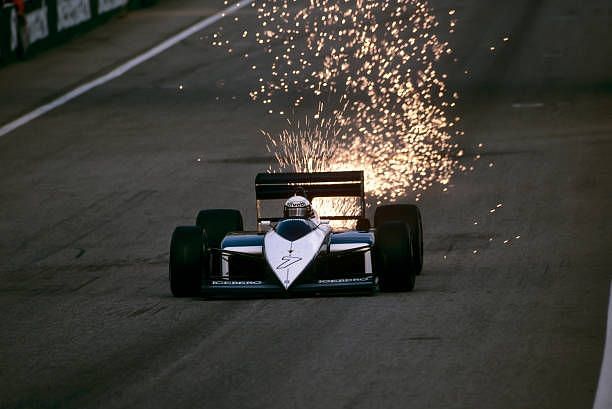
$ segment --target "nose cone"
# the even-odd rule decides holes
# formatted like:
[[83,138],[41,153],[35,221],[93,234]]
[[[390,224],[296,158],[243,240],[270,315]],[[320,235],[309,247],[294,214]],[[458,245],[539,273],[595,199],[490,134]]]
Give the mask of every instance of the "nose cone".
[[293,241],[287,239],[279,234],[275,231],[269,231],[264,238],[264,251],[267,262],[270,267],[284,287],[287,290],[291,285],[311,263],[318,254],[326,236],[327,231],[316,228],[315,229]]

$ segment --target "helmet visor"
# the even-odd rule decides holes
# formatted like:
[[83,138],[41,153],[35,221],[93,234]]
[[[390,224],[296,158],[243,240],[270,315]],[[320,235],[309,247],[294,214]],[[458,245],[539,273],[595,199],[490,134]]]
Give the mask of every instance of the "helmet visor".
[[308,215],[308,209],[305,207],[285,207],[284,212],[286,217],[306,218]]

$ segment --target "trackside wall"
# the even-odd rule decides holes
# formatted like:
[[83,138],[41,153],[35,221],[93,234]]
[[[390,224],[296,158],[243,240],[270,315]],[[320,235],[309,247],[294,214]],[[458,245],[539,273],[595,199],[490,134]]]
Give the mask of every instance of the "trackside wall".
[[25,12],[21,14],[13,2],[9,0],[0,0],[0,66],[22,58],[28,58],[43,50],[53,46],[105,22],[111,17],[128,9],[144,7],[152,4],[158,0],[24,0]]

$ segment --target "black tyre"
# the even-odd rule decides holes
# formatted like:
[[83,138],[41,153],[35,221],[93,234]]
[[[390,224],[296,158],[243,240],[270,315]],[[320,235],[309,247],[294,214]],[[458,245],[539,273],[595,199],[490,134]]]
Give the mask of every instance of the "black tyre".
[[195,224],[204,230],[207,240],[208,246],[212,248],[220,248],[221,242],[228,232],[241,231],[243,230],[243,220],[240,211],[232,209],[210,209],[206,210],[202,210],[198,213]]
[[391,221],[378,226],[376,230],[375,245],[375,269],[378,275],[380,291],[412,291],[415,284],[415,272],[411,266],[412,253],[411,238],[409,227],[405,222],[399,221]]
[[208,263],[205,254],[205,246],[202,229],[196,226],[179,226],[174,230],[171,241],[170,249],[169,272],[170,285],[172,294],[176,297],[180,297],[197,296],[200,292],[203,270]]
[[390,221],[402,221],[408,224],[411,233],[413,258],[411,263],[413,269],[418,276],[421,272],[423,267],[423,241],[422,220],[419,208],[415,205],[407,204],[393,204],[380,206],[376,209],[375,216],[375,225],[376,227]]

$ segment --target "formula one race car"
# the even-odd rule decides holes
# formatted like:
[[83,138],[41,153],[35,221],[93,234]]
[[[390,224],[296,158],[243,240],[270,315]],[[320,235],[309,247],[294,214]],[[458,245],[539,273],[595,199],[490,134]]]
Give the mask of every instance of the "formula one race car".
[[[343,172],[295,173],[259,173],[255,179],[258,231],[244,231],[242,216],[238,210],[228,209],[201,210],[197,216],[196,226],[180,226],[175,229],[171,239],[169,267],[170,288],[174,296],[219,296],[257,294],[275,294],[286,295],[353,292],[370,293],[378,288],[383,291],[411,291],[415,284],[415,276],[421,272],[423,262],[422,229],[420,211],[415,205],[395,204],[376,207],[373,229],[365,215],[364,178],[362,171]],[[353,200],[352,211],[337,215],[318,215],[310,203],[318,200]],[[283,217],[268,217],[263,214],[263,204],[285,199]],[[354,229],[331,227],[337,222],[351,222],[357,225]]]

